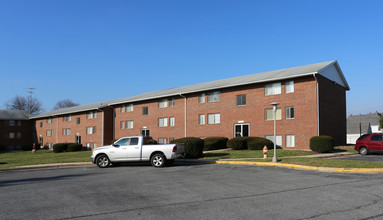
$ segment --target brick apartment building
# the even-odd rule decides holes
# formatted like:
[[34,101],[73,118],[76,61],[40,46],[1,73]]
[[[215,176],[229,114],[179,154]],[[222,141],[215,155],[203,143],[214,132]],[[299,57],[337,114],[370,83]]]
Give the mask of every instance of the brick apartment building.
[[35,122],[37,135],[41,144],[51,146],[55,143],[64,142],[80,142],[90,148],[101,146],[121,137],[142,134],[151,136],[161,143],[167,143],[173,139],[184,137],[198,137],[203,138],[221,136],[231,138],[238,136],[257,136],[273,139],[273,121],[272,102],[279,102],[277,113],[277,134],[276,143],[283,148],[309,149],[309,140],[312,136],[327,135],[334,137],[336,144],[346,144],[346,92],[350,88],[336,60],[320,63],[255,74],[147,93],[136,96],[53,111],[31,117]]
[[24,111],[14,110],[10,111],[6,110],[0,110],[0,150],[18,150],[27,145],[31,145],[35,139],[33,129],[33,121],[29,120],[30,115]]

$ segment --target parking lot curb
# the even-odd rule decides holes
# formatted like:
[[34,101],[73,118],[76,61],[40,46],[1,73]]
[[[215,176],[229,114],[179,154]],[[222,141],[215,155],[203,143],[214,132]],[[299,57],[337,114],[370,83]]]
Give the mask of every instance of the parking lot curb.
[[39,169],[56,168],[73,167],[86,166],[90,166],[94,164],[90,162],[74,162],[72,163],[61,163],[49,164],[45,164],[31,165],[15,167],[3,169],[0,169],[0,171],[9,171],[26,170]]
[[321,167],[317,167],[302,165],[290,164],[282,163],[264,162],[260,162],[238,161],[225,161],[219,160],[215,161],[211,160],[193,160],[200,163],[222,164],[243,165],[263,166],[267,166],[278,167],[294,169],[307,170],[325,172],[351,173],[383,173],[383,168],[341,168]]

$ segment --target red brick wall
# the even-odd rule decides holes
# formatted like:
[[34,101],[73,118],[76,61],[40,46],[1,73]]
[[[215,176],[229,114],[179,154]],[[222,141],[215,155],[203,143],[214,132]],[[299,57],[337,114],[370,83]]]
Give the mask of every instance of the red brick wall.
[[[294,79],[294,85],[295,89],[294,93],[285,94],[285,89],[284,80],[282,83],[282,94],[276,95],[265,96],[264,84],[256,84],[225,89],[217,90],[220,91],[220,101],[211,103],[207,102],[207,96],[205,104],[198,103],[198,96],[203,92],[187,95],[187,137],[205,137],[222,136],[230,138],[234,138],[234,125],[240,121],[250,124],[250,135],[264,137],[267,135],[273,135],[273,121],[265,121],[265,108],[272,108],[270,103],[275,102],[279,102],[282,109],[282,120],[277,120],[277,135],[282,135],[282,147],[286,147],[286,135],[295,135],[295,149],[308,149],[309,144],[308,141],[311,137],[317,135],[316,82],[312,76]],[[138,135],[143,127],[150,129],[150,134],[154,139],[163,138],[177,138],[184,137],[184,100],[180,95],[176,100],[174,107],[158,108],[158,100],[135,103],[133,112],[120,112],[121,105],[115,106],[116,112],[115,129],[116,139],[123,136]],[[166,117],[168,118],[174,116],[176,121],[176,126],[158,127],[158,118]],[[220,113],[221,120],[220,124],[207,124],[208,118],[207,114],[212,113]],[[285,115],[287,106],[295,106],[295,119],[286,119]],[[120,129],[120,121],[134,120],[134,129]],[[236,106],[236,95],[246,94],[246,106]],[[206,120],[206,124],[198,125],[199,114],[205,114]],[[142,116],[142,106],[148,106],[149,110],[148,116]]]
[[346,125],[347,121],[346,104],[346,90],[341,86],[331,81],[324,77],[319,75],[318,77],[319,87],[319,91],[320,109],[319,107],[320,115],[319,119],[320,121],[320,135],[326,135],[334,137],[334,145],[346,145]]
[[[32,145],[34,140],[33,137],[33,121],[25,120],[13,120],[17,122],[16,123],[15,126],[9,126],[9,120],[0,120],[0,146],[15,146]],[[15,138],[11,139],[9,138],[9,134],[10,132],[15,133]],[[20,133],[20,138],[17,137],[17,133]],[[19,126],[18,123],[22,123]]]
[[[55,116],[52,123],[47,123],[47,118],[41,119],[36,120],[36,129],[37,137],[42,136],[44,145],[48,143],[74,143],[76,139],[76,135],[79,134],[81,137],[81,142],[85,147],[87,143],[92,143],[92,147],[95,142],[98,147],[111,142],[113,134],[112,130],[113,126],[112,120],[113,110],[110,108],[104,108],[105,112],[101,111],[97,111],[97,118],[87,119],[87,113],[90,111],[73,114],[71,114],[71,121],[63,121],[64,115],[60,116]],[[96,134],[87,134],[87,127],[96,127]],[[63,129],[71,128],[71,135],[63,135]],[[52,136],[47,136],[45,131],[52,128],[53,132]],[[77,124],[77,118],[80,118],[80,124]],[[40,127],[40,122],[44,123],[42,127]],[[104,136],[103,133],[103,123],[104,122]],[[105,116],[104,120],[103,120],[103,116]]]

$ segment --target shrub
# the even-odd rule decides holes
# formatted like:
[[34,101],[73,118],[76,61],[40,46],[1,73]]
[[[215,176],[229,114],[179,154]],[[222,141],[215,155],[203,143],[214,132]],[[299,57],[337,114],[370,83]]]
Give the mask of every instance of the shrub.
[[334,150],[334,142],[332,137],[328,136],[315,136],[311,138],[310,139],[310,149],[313,151],[320,153],[326,153],[330,152]]
[[212,137],[204,139],[204,146],[203,150],[207,151],[210,150],[224,149],[228,147],[227,146],[228,138],[224,137]]
[[78,151],[82,151],[83,146],[82,144],[70,143],[72,144],[68,144],[68,146],[67,151],[70,152]]
[[274,147],[274,143],[272,141],[265,138],[259,137],[252,137],[248,140],[247,145],[248,149],[251,150],[263,150],[264,146],[266,145],[268,149],[272,149]]
[[55,153],[59,153],[62,152],[67,151],[68,147],[68,144],[66,143],[58,143],[53,145],[53,150]]
[[204,142],[202,139],[193,137],[188,137],[186,138],[182,138],[173,140],[169,143],[175,144],[173,143],[184,143],[185,151],[185,158],[199,158],[203,157],[203,152]]
[[247,142],[249,138],[250,137],[237,137],[230,139],[227,143],[227,147],[230,148],[232,148],[234,150],[246,150],[247,148]]

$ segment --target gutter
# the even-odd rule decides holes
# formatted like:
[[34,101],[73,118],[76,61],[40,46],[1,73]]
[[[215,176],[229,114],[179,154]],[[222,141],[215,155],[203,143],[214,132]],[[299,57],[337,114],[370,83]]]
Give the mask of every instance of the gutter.
[[184,136],[187,137],[187,100],[186,96],[185,96],[180,93],[181,94],[177,94],[180,96],[184,98]]
[[320,109],[319,96],[319,85],[318,80],[316,76],[316,73],[313,73],[313,77],[315,78],[316,83],[316,87],[317,103],[317,136],[321,135],[320,134],[320,120],[319,122],[320,117],[319,112],[320,114],[319,107]]

